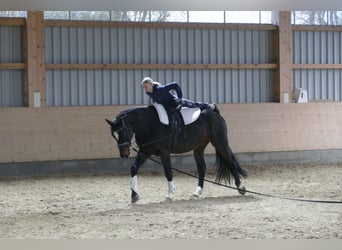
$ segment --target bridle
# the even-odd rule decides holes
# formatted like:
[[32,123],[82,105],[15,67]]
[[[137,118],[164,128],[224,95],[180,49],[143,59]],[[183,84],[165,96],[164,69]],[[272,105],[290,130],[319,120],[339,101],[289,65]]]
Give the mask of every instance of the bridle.
[[[121,149],[126,148],[124,147],[129,147],[133,144],[131,142],[132,138],[128,139],[126,142],[120,143],[119,144],[119,140],[115,134],[123,130],[125,130],[125,134],[133,134],[132,129],[127,126],[124,118],[127,116],[123,116],[118,119],[121,119],[122,123],[122,127],[115,131],[112,131],[112,135],[115,140],[116,140],[118,148]],[[165,136],[165,137],[154,140],[151,141],[140,145],[136,145],[140,148],[141,148],[158,143],[158,142],[169,139],[169,136]]]
[[119,143],[119,140],[115,134],[116,131],[117,133],[123,130],[125,130],[125,134],[132,134],[132,131],[125,123],[124,117],[119,118],[121,119],[122,123],[122,127],[119,129],[113,132],[112,130],[112,135],[113,137],[116,141],[118,145],[117,145],[119,149],[123,149],[122,148],[131,146],[131,139],[133,138],[128,139],[128,141],[121,143]]

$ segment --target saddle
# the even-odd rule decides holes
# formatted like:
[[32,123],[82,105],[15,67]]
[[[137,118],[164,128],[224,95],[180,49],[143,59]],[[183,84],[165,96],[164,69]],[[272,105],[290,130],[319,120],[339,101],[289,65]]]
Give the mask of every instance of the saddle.
[[[180,111],[180,113],[182,116],[184,123],[184,125],[188,125],[196,121],[199,117],[201,113],[201,112],[200,108],[192,108],[182,107]],[[170,125],[169,118],[169,116],[163,105],[157,103],[153,103],[153,105],[156,110],[157,111],[160,122],[165,125]]]
[[165,125],[169,125],[170,130],[171,150],[174,148],[179,138],[185,139],[185,131],[184,127],[196,121],[199,117],[201,112],[200,108],[188,108],[184,107],[179,110],[177,108],[173,110],[166,110],[163,105],[157,103],[153,103],[153,105],[157,111],[160,122]]

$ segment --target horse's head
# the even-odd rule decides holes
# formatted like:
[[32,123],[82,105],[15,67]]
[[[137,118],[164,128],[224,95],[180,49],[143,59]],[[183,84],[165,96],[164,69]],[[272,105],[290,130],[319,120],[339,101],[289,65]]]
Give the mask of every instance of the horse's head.
[[[130,154],[131,138],[132,140],[133,135],[133,131],[131,127],[126,121],[126,116],[124,115],[120,115],[113,121],[111,121],[107,119],[105,119],[107,122],[111,127],[111,133],[113,137],[117,142],[120,153],[120,157],[123,158],[127,158]],[[117,138],[116,134],[117,132],[118,136]]]

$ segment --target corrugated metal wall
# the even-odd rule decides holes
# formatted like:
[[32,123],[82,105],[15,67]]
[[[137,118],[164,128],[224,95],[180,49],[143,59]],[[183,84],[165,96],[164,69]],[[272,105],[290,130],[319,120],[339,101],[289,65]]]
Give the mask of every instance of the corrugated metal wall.
[[[241,64],[274,63],[273,47],[274,31],[174,28],[136,28],[128,27],[124,28],[106,27],[45,27],[46,43],[46,63],[62,63],[141,64]],[[194,100],[223,103],[260,102],[270,102],[273,98],[274,70],[137,70],[47,70],[46,74],[47,96],[47,106],[130,104],[140,104],[147,103],[147,98],[140,85],[141,79],[145,76],[149,76],[161,82],[176,81],[181,85],[185,97]]]
[[[23,97],[22,93],[23,89],[23,70],[14,70],[0,69],[0,107],[15,106],[23,106]],[[23,62],[22,35],[22,28],[18,26],[0,26],[0,63],[19,63]]]
[[23,78],[23,71],[21,70],[0,70],[0,107],[19,106],[23,106],[23,90],[22,86]]
[[90,105],[110,105],[139,104],[148,103],[148,97],[143,92],[140,83],[143,76],[150,76],[162,82],[173,80],[181,84],[184,98],[195,100],[222,103],[248,103],[271,102],[273,95],[273,85],[274,73],[269,70],[47,70],[46,78],[47,86],[46,90],[48,106]]
[[[221,64],[274,63],[273,47],[274,31],[171,28],[162,28],[60,27],[45,27],[46,43],[46,63],[84,63],[143,64]],[[139,84],[142,76],[150,76],[161,82],[176,81],[181,84],[185,97],[195,100],[221,103],[268,102],[273,101],[274,70],[143,70],[46,70],[47,106],[94,105],[141,104],[149,102]],[[293,31],[293,64],[327,64],[342,63],[342,31]],[[294,69],[293,74],[293,89],[300,87],[307,89],[310,101],[320,99],[342,101],[342,69]],[[0,106],[23,106],[23,70],[13,70],[1,69],[0,74]],[[22,28],[18,26],[0,26],[0,63],[14,63],[23,62]]]
[[[298,64],[342,64],[342,32],[336,31],[293,31],[293,63]],[[327,100],[342,101],[342,69],[296,69],[293,73],[293,87],[294,89],[302,87],[308,91],[308,96],[309,100]]]
[[293,81],[294,85],[293,84],[294,89],[298,88],[302,88],[308,91],[308,96],[309,100],[323,100],[342,101],[342,69],[317,69],[315,70],[303,69],[300,70],[294,70],[294,77]]
[[[272,51],[273,37],[272,31],[251,31],[191,29],[151,29],[129,28],[78,28],[46,27],[46,63],[138,63],[193,64],[222,63],[271,63],[273,59]],[[241,102],[267,102],[272,101],[273,91],[273,78],[274,72],[270,70],[47,70],[46,74],[47,100],[47,106],[131,104],[147,103],[147,98],[143,93],[139,84],[142,77],[148,75],[162,82],[175,81],[180,83],[187,98],[197,100],[234,103]],[[0,106],[23,106],[22,88],[24,79],[22,70],[0,70]],[[23,62],[22,47],[22,28],[15,26],[0,26],[0,63],[12,63]]]
[[72,63],[139,64],[153,64],[157,63],[170,64],[174,63],[181,64],[238,63],[270,63],[274,62],[273,50],[273,43],[274,31],[227,30],[217,29],[195,29],[148,28],[142,28],[74,27],[45,27],[46,47],[46,63]]

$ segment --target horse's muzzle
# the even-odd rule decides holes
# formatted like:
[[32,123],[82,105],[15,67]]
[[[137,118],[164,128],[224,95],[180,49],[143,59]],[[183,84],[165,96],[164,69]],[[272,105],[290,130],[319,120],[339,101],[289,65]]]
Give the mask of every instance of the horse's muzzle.
[[128,158],[130,154],[130,150],[128,146],[127,148],[120,149],[120,157],[123,158]]

